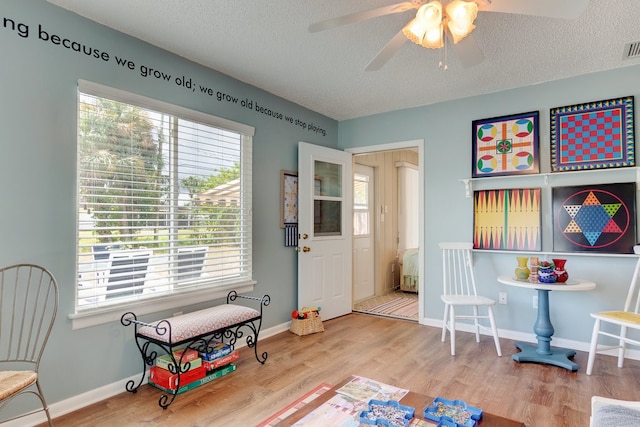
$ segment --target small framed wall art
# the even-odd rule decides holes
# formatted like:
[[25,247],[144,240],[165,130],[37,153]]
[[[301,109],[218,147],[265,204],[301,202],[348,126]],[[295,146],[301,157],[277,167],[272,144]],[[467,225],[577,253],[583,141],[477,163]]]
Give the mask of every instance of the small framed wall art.
[[280,181],[280,192],[281,196],[280,207],[280,225],[285,231],[284,236],[285,238],[284,243],[286,247],[297,247],[298,239],[298,173],[293,171],[281,170]]
[[541,251],[541,188],[528,188],[526,189],[507,189],[474,191],[474,208],[473,241],[474,249],[529,251]]
[[284,228],[286,224],[298,224],[298,172],[295,172],[282,170],[280,173],[280,228]]
[[523,174],[532,174],[539,173],[539,111],[472,121],[472,178]]
[[563,187],[554,187],[552,191],[553,207],[553,250],[559,252],[591,252],[614,253],[633,253],[633,247],[636,241],[636,209],[635,205],[636,183],[624,183]]
[[634,130],[634,96],[625,97],[562,107],[551,108],[550,113],[550,132],[551,172],[627,167],[635,165]]
[[298,224],[298,172],[286,171],[284,170],[280,172],[280,228],[285,228],[285,224]]

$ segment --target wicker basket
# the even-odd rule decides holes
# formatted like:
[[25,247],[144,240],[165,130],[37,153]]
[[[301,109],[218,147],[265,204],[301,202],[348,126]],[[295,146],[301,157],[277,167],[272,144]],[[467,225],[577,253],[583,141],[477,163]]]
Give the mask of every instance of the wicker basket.
[[324,331],[324,329],[320,315],[316,312],[310,312],[307,319],[292,319],[290,330],[293,333],[300,336],[307,335],[315,333]]

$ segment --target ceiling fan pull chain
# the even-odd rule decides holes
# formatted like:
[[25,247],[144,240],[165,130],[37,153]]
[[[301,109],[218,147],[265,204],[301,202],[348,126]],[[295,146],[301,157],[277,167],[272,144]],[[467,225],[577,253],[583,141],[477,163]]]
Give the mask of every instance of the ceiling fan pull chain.
[[445,71],[449,70],[448,69],[448,65],[447,44],[447,38],[445,37],[443,41],[444,53],[444,62],[443,64],[442,57],[442,51],[439,51],[439,58],[440,56],[439,64],[439,68],[444,70]]

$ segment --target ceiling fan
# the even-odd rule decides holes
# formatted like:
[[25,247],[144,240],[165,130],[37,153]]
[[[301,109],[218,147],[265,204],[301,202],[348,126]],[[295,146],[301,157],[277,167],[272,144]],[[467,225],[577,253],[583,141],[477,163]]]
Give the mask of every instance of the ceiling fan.
[[386,63],[404,44],[408,40],[427,48],[437,49],[443,46],[446,39],[452,45],[454,52],[464,67],[470,67],[484,61],[484,56],[471,33],[475,27],[473,23],[478,12],[487,12],[506,13],[569,19],[576,19],[586,8],[590,0],[453,0],[441,2],[437,0],[411,0],[322,21],[310,25],[308,30],[313,33],[360,22],[375,18],[417,9],[416,17],[412,19],[392,38],[366,67],[365,71],[374,71],[383,67]]

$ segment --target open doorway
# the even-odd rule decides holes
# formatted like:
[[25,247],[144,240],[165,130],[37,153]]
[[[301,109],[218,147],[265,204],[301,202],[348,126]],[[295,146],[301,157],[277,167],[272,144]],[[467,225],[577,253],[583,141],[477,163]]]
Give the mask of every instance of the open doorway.
[[419,161],[422,141],[392,144],[382,149],[370,146],[370,151],[354,152],[354,206],[353,307],[354,311],[418,321],[422,304],[420,300],[420,270],[424,264],[420,258],[422,241],[423,219],[422,173]]

